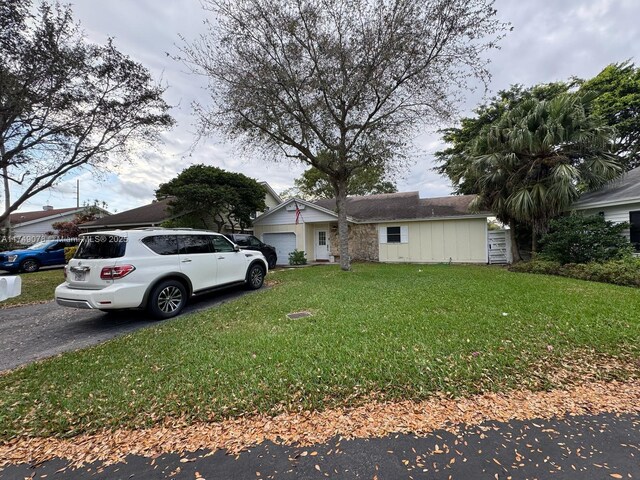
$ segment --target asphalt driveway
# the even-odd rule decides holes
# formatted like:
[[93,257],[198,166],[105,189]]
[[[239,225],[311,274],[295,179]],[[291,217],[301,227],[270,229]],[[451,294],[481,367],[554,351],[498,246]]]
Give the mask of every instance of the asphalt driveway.
[[[99,311],[75,309],[58,306],[54,301],[48,303],[0,309],[0,371],[7,370],[64,352],[75,350],[97,344],[113,338],[158,323],[148,317],[145,312],[131,311],[108,314]],[[249,293],[241,287],[230,289],[197,297],[186,306],[182,315],[214,307]]]
[[0,473],[0,477],[12,480],[58,478],[103,480],[130,479],[209,479],[373,479],[380,480],[411,479],[440,480],[463,479],[499,480],[516,479],[632,479],[640,476],[640,415],[606,413],[542,420],[488,422],[475,426],[461,425],[457,434],[439,430],[424,436],[400,434],[374,439],[332,439],[326,443],[302,447],[281,445],[265,442],[237,455],[228,455],[223,451],[174,452],[151,458],[128,456],[126,461],[110,465],[96,462],[74,470],[65,459],[60,458],[34,465],[27,463],[9,466]]

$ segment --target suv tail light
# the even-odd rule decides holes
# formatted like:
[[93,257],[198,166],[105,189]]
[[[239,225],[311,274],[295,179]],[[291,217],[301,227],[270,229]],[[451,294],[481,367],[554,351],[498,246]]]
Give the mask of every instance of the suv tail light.
[[122,266],[105,267],[101,270],[100,277],[103,280],[112,280],[119,279],[124,277],[136,269],[133,265],[120,265]]

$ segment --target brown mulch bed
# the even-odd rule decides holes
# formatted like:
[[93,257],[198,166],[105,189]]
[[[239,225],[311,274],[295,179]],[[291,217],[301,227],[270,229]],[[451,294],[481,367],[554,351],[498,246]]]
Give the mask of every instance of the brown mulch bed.
[[77,466],[99,460],[108,463],[121,461],[130,454],[154,457],[167,452],[191,452],[201,449],[226,449],[232,454],[267,440],[287,444],[308,445],[325,442],[334,436],[367,438],[380,437],[393,433],[409,433],[424,434],[439,429],[455,431],[460,424],[476,425],[488,420],[501,421],[556,417],[609,412],[640,412],[640,382],[632,381],[591,382],[562,390],[538,391],[519,390],[502,393],[487,393],[468,398],[451,399],[442,397],[419,402],[371,402],[355,408],[329,409],[318,412],[286,413],[273,417],[262,415],[249,416],[217,422],[188,424],[180,420],[166,420],[163,425],[141,430],[111,430],[93,434],[80,435],[70,439],[46,438],[19,438],[0,444],[0,467],[12,463],[40,463],[56,457],[64,458]]

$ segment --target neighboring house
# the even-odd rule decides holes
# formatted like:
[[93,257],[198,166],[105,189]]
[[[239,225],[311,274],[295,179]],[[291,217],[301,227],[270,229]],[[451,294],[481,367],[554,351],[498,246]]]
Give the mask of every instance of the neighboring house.
[[[347,213],[349,225],[349,251],[352,260],[390,262],[425,262],[488,263],[487,235],[487,219],[492,214],[485,212],[472,212],[469,207],[475,196],[455,196],[436,198],[420,198],[418,192],[410,192],[351,197],[347,198]],[[254,220],[254,234],[264,242],[276,247],[279,263],[287,263],[289,253],[296,249],[305,252],[309,261],[337,261],[339,254],[335,200],[319,200],[312,202],[296,199],[289,199]]]
[[629,222],[631,226],[626,235],[635,246],[636,251],[640,251],[640,166],[626,173],[599,190],[584,194],[572,205],[571,209],[587,215],[603,215],[606,220],[618,223],[623,222]]
[[[171,198],[166,199],[155,201],[150,204],[115,214],[108,217],[84,224],[82,228],[87,231],[95,231],[109,229],[127,229],[147,227],[157,227],[163,223],[176,217],[171,215],[169,205]],[[265,181],[260,183],[266,189],[265,202],[268,211],[282,202],[281,198],[277,194]],[[258,215],[262,212],[255,212]]]
[[81,230],[94,231],[109,229],[127,229],[158,226],[163,222],[172,218],[169,212],[169,198],[167,198],[150,204],[104,217],[91,222],[87,222],[81,226]]
[[[265,200],[266,208],[265,212],[271,209],[274,208],[283,202],[282,198],[278,195],[268,183],[263,181],[264,182],[259,182],[266,190]],[[257,212],[256,216],[260,215],[264,212]]]
[[[30,245],[49,238],[55,236],[50,233],[54,231],[53,223],[70,221],[74,219],[75,215],[84,211],[88,207],[77,207],[56,209],[51,206],[47,205],[42,210],[36,211],[14,213],[10,215],[10,219],[12,235],[19,243],[26,245]],[[102,212],[108,215],[107,211]]]

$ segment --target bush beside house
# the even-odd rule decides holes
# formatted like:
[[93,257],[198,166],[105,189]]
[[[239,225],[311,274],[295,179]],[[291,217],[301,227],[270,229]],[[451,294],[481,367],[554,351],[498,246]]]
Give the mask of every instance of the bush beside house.
[[541,240],[542,250],[539,256],[531,261],[514,264],[510,271],[564,276],[578,279],[608,283],[626,286],[640,287],[640,259],[632,257],[633,248],[623,234],[628,228],[629,224],[606,221],[602,215],[585,216],[579,215],[570,215],[553,221],[547,235]]

